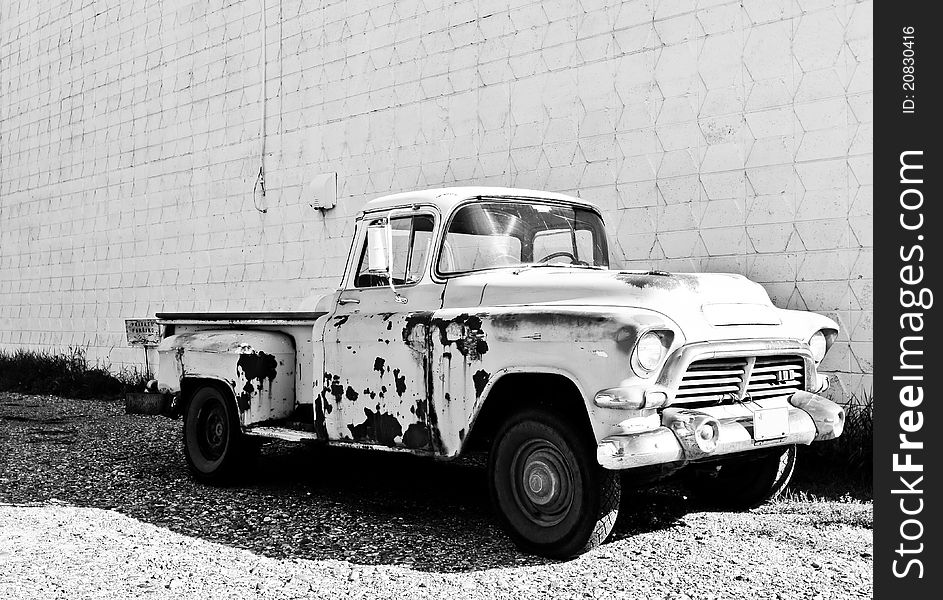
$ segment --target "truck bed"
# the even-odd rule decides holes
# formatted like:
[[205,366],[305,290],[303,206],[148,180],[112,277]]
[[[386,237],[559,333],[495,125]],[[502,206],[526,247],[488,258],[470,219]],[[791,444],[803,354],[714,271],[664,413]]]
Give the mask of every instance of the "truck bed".
[[295,351],[296,370],[294,392],[295,407],[300,411],[298,416],[311,415],[303,419],[308,423],[313,424],[313,416],[310,411],[313,401],[312,387],[314,374],[313,365],[313,345],[320,342],[320,338],[315,338],[314,324],[318,318],[324,316],[326,312],[283,311],[285,312],[162,312],[156,314],[157,321],[163,326],[163,335],[169,335],[228,329],[266,331],[279,332],[292,338]]

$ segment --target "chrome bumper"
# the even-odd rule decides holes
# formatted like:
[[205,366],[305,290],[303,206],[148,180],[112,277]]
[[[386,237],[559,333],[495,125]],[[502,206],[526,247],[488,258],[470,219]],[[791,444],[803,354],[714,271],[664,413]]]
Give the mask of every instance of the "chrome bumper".
[[[597,446],[597,460],[604,468],[618,470],[668,463],[697,461],[724,455],[770,447],[803,444],[835,438],[841,435],[845,417],[843,409],[833,402],[810,392],[801,391],[794,394],[788,399],[776,399],[696,409],[668,408],[662,412],[661,426],[651,430],[636,433],[613,435],[602,440]],[[756,409],[786,408],[788,412],[788,426],[783,436],[761,441],[754,440],[753,414]]]

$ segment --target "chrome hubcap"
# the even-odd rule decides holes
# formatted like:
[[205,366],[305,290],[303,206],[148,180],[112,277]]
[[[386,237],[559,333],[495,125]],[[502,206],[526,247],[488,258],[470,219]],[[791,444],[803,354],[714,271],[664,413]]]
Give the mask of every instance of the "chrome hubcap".
[[550,465],[538,459],[539,460],[531,460],[525,467],[525,478],[528,484],[524,491],[531,502],[540,505],[544,505],[550,502],[559,492],[559,478]]
[[573,473],[562,451],[548,440],[536,439],[524,443],[516,452],[511,463],[514,498],[521,511],[533,522],[543,526],[551,526],[559,523],[567,516],[573,503],[575,483]]

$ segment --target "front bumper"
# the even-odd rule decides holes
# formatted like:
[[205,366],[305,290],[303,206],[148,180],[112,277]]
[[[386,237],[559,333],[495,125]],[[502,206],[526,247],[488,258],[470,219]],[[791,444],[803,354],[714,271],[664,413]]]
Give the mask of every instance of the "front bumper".
[[[686,463],[736,453],[770,447],[803,444],[835,438],[841,435],[845,416],[843,409],[833,402],[810,392],[798,391],[787,400],[782,398],[696,409],[668,408],[663,411],[660,427],[646,431],[609,436],[597,444],[597,460],[604,468],[616,470],[670,463]],[[786,409],[788,416],[786,429],[781,436],[759,441],[755,439],[754,414],[758,409]]]

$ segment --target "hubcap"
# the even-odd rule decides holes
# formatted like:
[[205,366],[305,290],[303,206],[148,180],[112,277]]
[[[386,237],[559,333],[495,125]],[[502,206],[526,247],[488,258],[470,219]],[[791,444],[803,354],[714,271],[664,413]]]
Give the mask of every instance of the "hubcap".
[[516,452],[511,463],[514,498],[521,511],[533,522],[543,526],[552,526],[563,520],[569,512],[573,501],[574,491],[573,473],[563,453],[558,447],[547,440],[539,439],[526,442]]
[[197,422],[198,440],[201,452],[207,460],[217,460],[222,456],[226,448],[228,433],[228,425],[225,410],[221,402],[216,398],[206,403],[200,412]]
[[539,505],[544,505],[551,501],[558,493],[559,484],[558,477],[551,466],[539,459],[532,459],[525,466],[525,478],[527,482],[525,489],[525,493],[530,501]]

